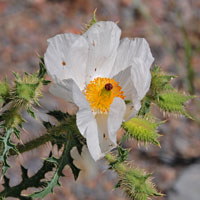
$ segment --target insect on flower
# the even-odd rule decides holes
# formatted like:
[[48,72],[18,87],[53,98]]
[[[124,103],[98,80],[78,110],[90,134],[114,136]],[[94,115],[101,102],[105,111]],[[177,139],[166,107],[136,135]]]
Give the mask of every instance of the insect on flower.
[[131,39],[127,38],[120,40],[121,31],[115,23],[108,21],[101,21],[94,24],[82,35],[70,34],[61,34],[49,39],[48,40],[48,47],[44,58],[48,74],[50,75],[54,83],[50,88],[51,93],[77,105],[79,109],[77,113],[77,125],[81,134],[86,138],[88,149],[95,161],[101,158],[108,152],[117,145],[116,140],[116,134],[121,126],[123,120],[127,120],[135,116],[138,112],[141,106],[141,101],[149,89],[151,80],[150,67],[154,60],[151,53],[149,46],[146,40],[142,38]]

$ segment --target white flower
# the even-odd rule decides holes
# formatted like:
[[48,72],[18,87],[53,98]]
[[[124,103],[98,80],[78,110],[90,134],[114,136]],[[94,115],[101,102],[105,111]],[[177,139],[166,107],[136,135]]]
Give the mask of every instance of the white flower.
[[94,23],[83,35],[69,34],[60,34],[48,40],[48,47],[44,57],[47,70],[54,83],[50,89],[51,93],[77,105],[79,109],[77,113],[77,125],[81,134],[86,138],[88,149],[95,161],[100,159],[109,151],[116,146],[116,134],[121,126],[123,120],[129,119],[136,115],[141,106],[141,101],[149,89],[151,80],[150,67],[155,58],[153,58],[148,44],[145,39],[141,38],[131,39],[125,38],[120,40],[121,31],[115,23],[111,22],[101,22]]

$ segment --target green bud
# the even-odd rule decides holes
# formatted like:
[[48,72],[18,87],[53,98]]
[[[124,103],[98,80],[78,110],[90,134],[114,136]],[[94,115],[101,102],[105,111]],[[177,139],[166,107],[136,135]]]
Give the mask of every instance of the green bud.
[[161,123],[156,123],[148,120],[144,118],[133,118],[123,123],[123,127],[127,133],[128,136],[137,140],[138,141],[146,143],[151,143],[160,146],[160,144],[158,140],[159,135],[156,130],[157,128]]
[[20,83],[16,83],[16,94],[18,97],[19,98],[25,99],[25,100],[29,101],[34,98],[36,89],[38,85],[39,84],[32,84]]
[[8,84],[6,79],[4,82],[0,82],[0,95],[2,98],[3,101],[3,98],[7,96],[9,92],[9,89]]
[[173,90],[174,88],[170,85],[170,81],[174,78],[176,77],[176,76],[164,74],[157,65],[152,71],[151,74],[152,72],[151,88],[151,94],[155,99],[155,96],[159,93],[163,91],[169,90]]
[[174,91],[170,92],[164,93],[159,94],[159,95],[155,102],[162,110],[168,113],[176,114],[180,114],[184,115],[189,118],[191,118],[191,117],[186,111],[184,107],[184,104],[188,101],[194,98],[194,96],[187,95],[177,92],[173,92]]
[[110,169],[112,169],[118,174],[119,178],[119,180],[116,186],[116,187],[120,187],[130,199],[135,200],[145,200],[149,199],[154,196],[160,196],[164,195],[158,192],[157,192],[155,188],[153,183],[151,181],[151,174],[146,174],[143,170],[136,168],[130,167],[130,163],[121,163],[117,162],[117,158],[110,154],[107,154],[105,158],[107,160],[111,167]]

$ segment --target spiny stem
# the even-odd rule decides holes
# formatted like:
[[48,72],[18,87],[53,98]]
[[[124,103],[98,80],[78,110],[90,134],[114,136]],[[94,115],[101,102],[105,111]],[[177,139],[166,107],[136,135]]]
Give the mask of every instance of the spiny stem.
[[[30,141],[25,144],[23,144],[17,145],[17,150],[20,152],[18,153],[23,153],[27,151],[29,151],[42,145],[46,143],[55,139],[53,136],[47,133],[48,134],[45,134],[37,138]],[[18,154],[14,151],[12,150],[8,153],[13,156],[13,155],[17,155]]]

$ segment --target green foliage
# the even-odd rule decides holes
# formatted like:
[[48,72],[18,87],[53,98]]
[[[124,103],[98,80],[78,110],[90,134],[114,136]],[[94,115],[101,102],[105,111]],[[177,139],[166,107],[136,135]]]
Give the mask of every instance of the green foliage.
[[[73,159],[71,156],[71,150],[76,147],[80,155],[84,144],[86,146],[86,141],[80,133],[76,124],[76,117],[60,111],[51,111],[47,114],[57,119],[57,125],[53,125],[49,122],[43,122],[44,127],[47,129],[47,133],[22,145],[16,145],[12,143],[11,138],[13,133],[20,140],[20,128],[23,128],[23,119],[21,115],[21,111],[26,110],[31,116],[35,118],[34,109],[34,105],[39,105],[38,101],[42,94],[42,89],[44,85],[48,85],[50,81],[45,79],[46,70],[43,57],[40,57],[40,68],[38,72],[33,74],[25,73],[22,76],[14,72],[15,80],[13,85],[9,87],[6,78],[4,82],[0,82],[0,103],[3,109],[0,115],[0,161],[2,165],[2,173],[4,181],[4,189],[0,194],[0,199],[4,199],[7,197],[15,197],[23,200],[42,199],[47,195],[52,192],[56,186],[61,186],[59,181],[63,174],[63,169],[68,165],[74,176],[75,180],[77,179],[80,171],[73,163]],[[194,97],[177,92],[170,82],[175,76],[164,74],[157,65],[151,72],[152,76],[151,86],[150,90],[142,101],[142,105],[137,117],[131,119],[126,122],[123,122],[122,126],[126,132],[121,142],[125,139],[132,138],[145,144],[149,143],[160,146],[158,139],[159,135],[156,128],[164,122],[158,123],[151,117],[150,110],[152,103],[158,105],[164,112],[169,113],[182,114],[191,118],[184,108],[184,104]],[[162,194],[158,193],[151,181],[151,174],[145,173],[143,170],[130,166],[127,161],[129,150],[123,148],[118,146],[118,154],[116,157],[110,154],[106,154],[106,159],[109,163],[110,169],[114,170],[119,176],[119,181],[116,186],[121,188],[127,195],[130,198],[134,200],[146,200],[154,196],[162,196]],[[28,170],[21,166],[22,175],[22,179],[21,183],[13,187],[9,186],[9,179],[4,175],[9,167],[7,160],[9,155],[10,156],[29,151],[51,141],[52,146],[57,145],[58,149],[62,151],[61,157],[54,157],[51,152],[48,158],[44,160],[43,165],[39,171],[31,177],[28,177]],[[27,196],[22,196],[22,191],[30,187],[40,188],[41,190]],[[96,17],[96,9],[91,20],[86,26],[84,31],[87,31],[91,26],[97,22]],[[45,174],[48,172],[54,172],[50,180],[45,180]],[[125,101],[127,105],[131,101]]]
[[[80,154],[82,150],[82,146],[86,143],[82,142],[85,140],[78,140],[83,136],[79,136],[80,134],[76,126],[76,120],[75,116],[71,116],[67,113],[63,113],[60,111],[52,111],[48,113],[60,121],[59,125],[56,126],[52,125],[48,122],[44,123],[47,129],[48,133],[44,135],[39,138],[25,144],[22,147],[18,146],[19,151],[22,153],[25,151],[24,147],[28,148],[25,150],[30,150],[37,147],[39,145],[43,144],[48,141],[52,141],[52,144],[55,144],[63,146],[64,144],[64,149],[61,156],[58,158],[56,158],[51,155],[45,160],[43,166],[37,173],[37,174],[29,178],[26,173],[23,173],[22,181],[19,185],[12,187],[5,185],[5,189],[0,193],[0,195],[7,197],[16,197],[22,199],[30,199],[38,198],[42,199],[48,194],[53,192],[54,187],[59,186],[59,179],[63,175],[62,171],[67,164],[71,169],[74,175],[74,178],[77,179],[80,171],[73,163],[73,160],[70,153],[73,147],[77,147]],[[42,188],[42,190],[34,193],[26,197],[21,195],[21,191],[30,187]],[[50,181],[41,180],[45,178],[45,173],[52,171],[53,167],[55,170],[54,174]],[[27,170],[22,167],[22,170],[26,172]],[[4,181],[8,179],[4,175]]]
[[11,149],[15,151],[16,152],[18,152],[15,145],[10,141],[11,134],[12,134],[14,130],[11,128],[9,129],[5,128],[5,136],[1,136],[0,139],[0,160],[2,163],[2,176],[4,176],[6,172],[9,167],[7,160],[7,158],[8,154]]
[[[150,99],[152,101],[164,111],[164,113],[171,114],[179,114],[184,115],[189,118],[193,118],[185,111],[184,104],[188,101],[195,97],[193,96],[187,95],[177,91],[176,90],[170,83],[170,81],[176,76],[164,74],[157,65],[151,72],[152,74],[152,78],[150,91],[146,98]],[[144,109],[143,106],[142,109]]]
[[21,192],[24,190],[28,189],[30,187],[34,187],[36,188],[41,187],[46,185],[46,183],[45,181],[41,181],[45,178],[45,174],[48,172],[53,170],[54,164],[46,161],[44,161],[43,165],[39,171],[34,175],[32,177],[28,177],[27,169],[26,169],[22,166],[21,165],[22,177],[22,181],[18,185],[11,187],[9,185],[9,179],[5,176],[3,177],[4,181],[3,187],[4,185],[4,189],[1,193],[0,191],[0,197],[15,197],[20,199],[21,200],[32,200],[32,197],[22,196]]
[[[111,160],[109,164],[110,164],[111,168],[115,166],[114,165],[125,162],[127,160],[129,151],[128,150],[123,148],[119,146],[117,147],[118,151],[118,154],[115,160],[111,162]],[[107,156],[111,155],[109,154],[107,155],[105,156]]]
[[161,109],[167,113],[181,114],[184,115],[189,118],[192,118],[186,111],[184,107],[184,104],[188,101],[194,98],[193,96],[187,95],[172,91],[172,92],[163,93],[159,94],[158,98],[155,101],[155,102]]
[[116,161],[119,160],[112,155],[107,153],[106,157],[106,161],[107,160],[109,164],[111,169],[117,172],[119,179],[118,183],[116,184],[116,188],[119,187],[123,190],[128,197],[133,200],[147,200],[152,197],[155,196],[162,196],[162,194],[157,192],[150,178],[151,174],[147,174],[142,170],[138,168],[135,168],[131,167],[127,162],[126,164]]
[[37,76],[38,78],[43,80],[46,74],[46,70],[45,66],[44,59],[41,55],[39,58],[40,60],[39,65],[40,69]]
[[147,96],[145,96],[142,101],[142,105],[138,115],[145,116],[146,114],[150,112],[151,101],[150,100]]
[[[74,175],[75,180],[77,179],[80,171],[73,163],[73,158],[71,157],[71,153],[70,153],[73,147],[77,147],[77,148],[80,154],[81,152],[83,144],[79,141],[79,140],[77,136],[79,133],[73,131],[78,131],[76,130],[78,129],[74,130],[73,126],[68,127],[65,140],[63,140],[65,146],[61,157],[60,158],[50,157],[47,161],[55,164],[56,166],[56,170],[51,180],[47,182],[47,185],[40,191],[30,195],[30,197],[37,198],[43,198],[48,194],[53,192],[54,187],[58,186],[60,185],[59,180],[60,177],[64,175],[63,174],[62,172],[65,166],[68,165],[71,169]],[[59,111],[54,111],[50,113],[53,115],[54,115],[61,120],[64,118],[61,119],[61,116],[66,117],[69,119],[69,118],[68,114],[65,114]],[[69,125],[69,121],[67,121],[65,122]]]
[[16,146],[12,142],[11,144],[10,139],[13,132],[19,140],[20,138],[20,132],[18,129],[20,126],[22,129],[22,124],[24,121],[21,115],[21,110],[26,109],[29,114],[33,117],[35,117],[34,112],[32,109],[33,104],[38,104],[38,100],[42,95],[41,91],[43,86],[44,77],[46,72],[42,58],[41,59],[40,69],[38,73],[30,74],[25,72],[22,78],[18,73],[14,73],[15,78],[14,85],[8,86],[7,80],[0,82],[0,104],[2,101],[4,102],[3,107],[9,103],[9,106],[0,113],[0,123],[2,127],[1,139],[0,148],[0,159],[2,166],[2,175],[4,175],[9,166],[7,163],[8,152],[12,150],[16,151]]
[[4,123],[2,124],[4,127],[11,128],[17,128],[17,127],[22,125],[22,121],[23,123],[24,121],[19,113],[19,110],[17,108],[13,108],[9,110],[7,110],[3,113],[2,114],[0,120],[0,121]]
[[157,128],[161,123],[156,123],[151,121],[146,118],[133,118],[123,123],[123,127],[127,133],[127,134],[129,138],[133,138],[140,142],[149,143],[151,143],[160,146],[160,144],[158,140],[159,135],[156,130]]

